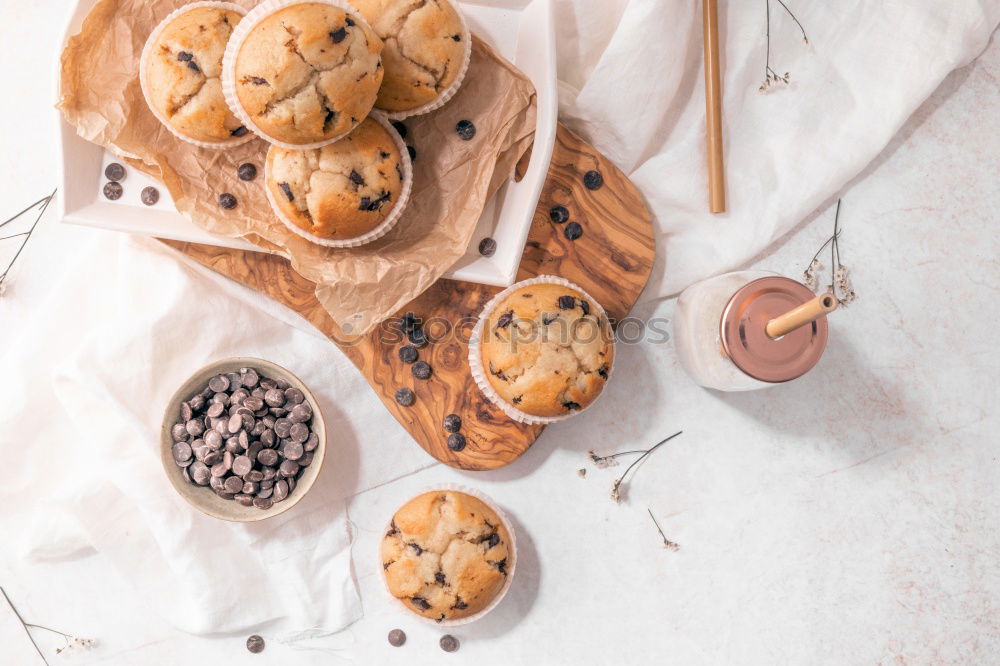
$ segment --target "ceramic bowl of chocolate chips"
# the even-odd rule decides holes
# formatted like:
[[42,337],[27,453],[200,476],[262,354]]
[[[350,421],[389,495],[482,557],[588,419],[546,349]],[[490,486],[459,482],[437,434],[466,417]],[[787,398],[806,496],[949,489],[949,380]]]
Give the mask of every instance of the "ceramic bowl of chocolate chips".
[[262,359],[239,357],[214,362],[198,370],[178,389],[167,404],[161,429],[161,460],[169,481],[182,497],[197,509],[213,517],[229,521],[248,522],[262,520],[287,511],[307,493],[319,474],[325,455],[325,427],[316,399],[303,382],[286,369]]

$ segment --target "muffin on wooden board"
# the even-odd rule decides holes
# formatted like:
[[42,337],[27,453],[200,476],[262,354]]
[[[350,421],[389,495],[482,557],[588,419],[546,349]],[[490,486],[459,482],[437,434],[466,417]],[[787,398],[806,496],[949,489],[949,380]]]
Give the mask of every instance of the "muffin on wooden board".
[[501,517],[483,501],[466,493],[450,490],[427,492],[411,500],[394,514],[390,528],[382,540],[380,554],[389,591],[415,613],[438,621],[465,618],[484,610],[502,590],[512,566],[513,550],[511,537]]
[[220,81],[223,54],[234,27],[243,17],[236,6],[199,5],[189,9],[182,8],[169,16],[153,32],[144,50],[140,80],[145,98],[159,120],[182,137],[201,142],[223,144],[247,135],[247,130],[231,111],[225,101]]
[[480,353],[485,377],[489,385],[502,400],[529,415],[541,417],[560,417],[585,408],[601,393],[609,376],[614,353],[611,325],[598,306],[578,289],[560,284],[543,284],[526,285],[512,290],[486,313],[480,343]]
[[385,44],[382,55],[385,74],[376,104],[378,108],[391,112],[413,113],[434,102],[460,85],[471,51],[471,38],[457,7],[448,0],[430,0],[416,4],[411,0],[353,0],[352,3],[369,23]]
[[372,108],[383,77],[381,60],[382,42],[361,18],[334,4],[308,2],[286,6],[245,27],[246,33],[236,45],[232,66],[232,76],[237,103],[263,137],[292,145],[306,145],[335,139],[349,132],[364,120]]
[[291,150],[272,145],[266,159],[266,186],[277,213],[303,231],[321,239],[344,240],[355,238],[373,231],[395,213],[404,191],[403,156],[394,137],[376,119],[368,118],[355,130],[342,139],[317,149]]

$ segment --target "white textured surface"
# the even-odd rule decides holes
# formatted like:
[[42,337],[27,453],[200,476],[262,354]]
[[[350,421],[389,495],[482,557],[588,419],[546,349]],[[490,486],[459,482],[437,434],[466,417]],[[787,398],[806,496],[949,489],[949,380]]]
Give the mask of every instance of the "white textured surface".
[[[669,345],[620,346],[615,379],[598,409],[550,429],[522,459],[498,472],[473,474],[435,467],[356,496],[347,509],[358,530],[353,553],[366,617],[338,636],[315,641],[317,652],[270,643],[263,655],[249,655],[242,646],[246,634],[197,638],[172,629],[91,551],[75,548],[74,524],[55,514],[33,523],[28,512],[13,511],[38,485],[24,483],[26,452],[52,445],[62,412],[42,413],[40,404],[11,416],[34,424],[36,435],[14,441],[0,431],[6,481],[0,490],[0,581],[29,619],[100,640],[102,647],[70,659],[50,656],[50,663],[81,663],[374,664],[725,664],[990,664],[1000,655],[999,492],[997,298],[1000,143],[1000,46],[995,39],[982,58],[950,76],[872,165],[844,190],[842,253],[861,299],[832,319],[830,349],[815,371],[796,384],[748,394],[726,395],[700,390],[684,377]],[[415,490],[440,481],[480,487],[508,512],[518,530],[520,563],[510,594],[487,620],[453,632],[464,642],[458,654],[445,657],[435,645],[440,632],[402,614],[380,588],[374,546],[387,514]],[[60,2],[5,5],[0,34],[0,61],[14,105],[0,107],[0,210],[10,211],[53,186],[55,149],[47,103]],[[80,310],[102,306],[104,283],[121,253],[141,252],[109,233],[45,224],[29,246],[0,305],[0,347],[7,351],[28,310],[41,322],[57,316],[45,310],[65,274],[89,288]],[[607,498],[615,468],[576,477],[588,449],[611,450],[649,444],[681,427],[686,431],[644,464],[621,507]],[[754,266],[798,273],[833,225],[831,201]],[[409,455],[416,447],[383,430],[393,424],[385,419],[355,435],[359,443],[386,456]],[[48,372],[79,332],[40,327],[52,346],[38,366]],[[681,551],[664,551],[645,511],[649,506]],[[43,374],[9,378],[31,397],[52,379]],[[389,649],[384,634],[398,626],[410,635],[405,648]],[[22,640],[7,621],[0,628],[0,646]],[[78,256],[104,256],[102,266],[72,265]],[[34,544],[35,562],[26,564],[24,543]],[[156,274],[132,277],[156,284]],[[669,317],[672,300],[657,310]]]

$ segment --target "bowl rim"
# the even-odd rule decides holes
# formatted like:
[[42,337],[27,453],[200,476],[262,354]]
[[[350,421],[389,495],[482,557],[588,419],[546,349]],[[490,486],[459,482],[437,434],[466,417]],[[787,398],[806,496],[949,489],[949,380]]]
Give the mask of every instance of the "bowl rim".
[[[166,404],[161,424],[159,450],[161,463],[167,478],[174,490],[189,504],[208,516],[230,522],[245,523],[256,522],[282,514],[297,504],[310,490],[322,471],[327,445],[327,436],[324,419],[319,402],[306,384],[287,368],[261,358],[245,356],[237,356],[219,359],[202,366],[187,376],[173,393]],[[198,489],[215,496],[211,489],[187,483],[180,474],[180,467],[174,462],[172,454],[173,439],[170,431],[177,420],[181,403],[188,400],[199,391],[194,391],[188,386],[199,376],[205,374],[206,380],[215,374],[221,374],[230,371],[223,368],[232,367],[251,367],[267,378],[287,380],[292,386],[301,390],[313,408],[312,429],[319,436],[320,442],[311,465],[307,469],[310,473],[308,479],[297,481],[295,490],[284,501],[275,503],[269,510],[255,509],[245,517],[224,514],[197,500],[197,495],[185,491],[192,489]],[[234,506],[245,508],[231,500],[222,500],[233,502]]]

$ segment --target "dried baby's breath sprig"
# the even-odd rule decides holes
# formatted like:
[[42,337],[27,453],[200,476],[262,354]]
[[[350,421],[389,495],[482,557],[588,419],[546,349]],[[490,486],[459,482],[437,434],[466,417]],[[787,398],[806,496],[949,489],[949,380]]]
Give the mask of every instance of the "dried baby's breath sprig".
[[665,549],[676,551],[680,550],[680,545],[668,539],[659,525],[651,511],[648,507],[647,510],[663,541],[663,545]]
[[622,498],[622,487],[630,471],[634,468],[654,451],[667,442],[680,435],[684,431],[679,431],[646,450],[622,452],[601,458],[593,455],[590,451],[592,461],[596,458],[603,461],[607,459],[613,459],[618,456],[638,453],[642,454],[628,466],[623,474],[614,483],[610,495],[616,503],[620,503]]
[[45,626],[27,622],[23,618],[3,588],[0,586],[0,592],[21,624],[35,649],[44,663],[49,663],[33,636],[30,629],[38,629],[59,635],[63,638],[65,644],[55,650],[56,655],[71,651],[80,651],[89,649],[97,645],[97,640],[79,637]]
[[[787,85],[790,81],[790,73],[786,71],[783,75],[774,70],[771,66],[770,53],[770,0],[765,0],[766,16],[766,47],[765,78],[762,84],[759,88],[759,93],[766,93],[774,86],[781,84]],[[809,43],[805,30],[801,23],[783,0],[776,0],[794,21],[799,28],[805,45]]]
[[849,277],[849,269],[840,262],[839,241],[842,232],[839,226],[839,216],[842,200],[838,199],[835,215],[835,222],[833,235],[825,241],[816,253],[803,274],[803,283],[816,294],[819,284],[819,273],[825,268],[819,260],[819,256],[827,246],[830,246],[831,272],[830,283],[826,286],[826,290],[834,295],[840,305],[845,306],[855,301],[857,297]]
[[638,450],[619,452],[605,456],[598,456],[593,449],[587,452],[589,460],[599,469],[601,469],[616,466],[620,463],[615,459],[620,456],[644,453],[646,450]]
[[13,222],[29,211],[40,206],[37,216],[27,231],[8,235],[0,237],[0,241],[16,238],[23,238],[20,245],[10,261],[0,274],[0,295],[1,297],[6,289],[7,283],[6,279],[10,271],[26,245],[45,212],[50,202],[56,194],[56,189],[51,194],[33,203],[15,215],[0,224],[1,228]]

